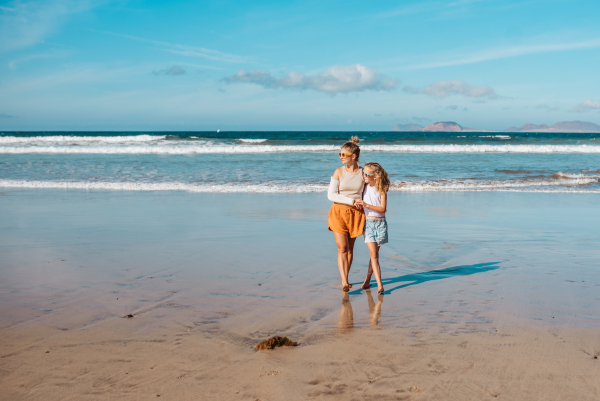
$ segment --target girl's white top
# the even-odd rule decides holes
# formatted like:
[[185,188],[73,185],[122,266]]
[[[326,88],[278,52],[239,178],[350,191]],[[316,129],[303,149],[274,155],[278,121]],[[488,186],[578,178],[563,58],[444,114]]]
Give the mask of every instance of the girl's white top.
[[[381,195],[376,189],[376,188],[370,185],[366,185],[363,194],[363,201],[368,204],[375,206],[381,206]],[[372,210],[367,207],[364,207],[364,212],[367,217],[385,217],[385,213],[376,212]]]

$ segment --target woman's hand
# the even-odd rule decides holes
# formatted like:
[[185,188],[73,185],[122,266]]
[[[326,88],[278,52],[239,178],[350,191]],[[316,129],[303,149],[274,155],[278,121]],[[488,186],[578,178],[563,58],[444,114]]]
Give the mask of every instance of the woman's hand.
[[354,200],[353,204],[358,210],[362,209],[365,205],[364,201],[360,199],[358,200]]

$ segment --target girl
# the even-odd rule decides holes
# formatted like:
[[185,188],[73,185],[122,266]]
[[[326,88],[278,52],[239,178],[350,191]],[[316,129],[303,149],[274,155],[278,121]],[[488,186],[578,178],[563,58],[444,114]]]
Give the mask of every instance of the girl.
[[364,233],[365,216],[360,203],[365,183],[362,176],[363,170],[358,164],[360,149],[358,145],[359,141],[358,137],[352,137],[350,141],[343,145],[339,154],[342,163],[346,165],[335,170],[331,180],[328,192],[328,199],[334,203],[331,208],[328,217],[328,230],[333,231],[338,251],[338,266],[342,281],[342,289],[347,293],[352,286],[348,281],[349,272],[353,257],[353,249],[356,238]]
[[384,169],[377,163],[366,163],[363,171],[365,186],[362,200],[355,202],[364,208],[364,212],[366,216],[365,237],[365,243],[367,244],[370,254],[369,268],[364,282],[361,288],[366,289],[370,288],[371,275],[374,273],[378,286],[378,293],[380,294],[384,292],[381,276],[379,261],[379,252],[380,246],[388,242],[387,223],[385,218],[385,214],[387,205],[387,194],[390,183],[388,175]]

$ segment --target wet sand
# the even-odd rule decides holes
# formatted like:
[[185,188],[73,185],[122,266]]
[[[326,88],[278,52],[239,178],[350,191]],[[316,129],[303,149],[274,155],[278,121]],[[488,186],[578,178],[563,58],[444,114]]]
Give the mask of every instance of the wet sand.
[[[324,226],[328,204],[321,194],[241,195],[14,190],[1,193],[0,246],[3,255],[0,273],[0,385],[5,399],[215,399],[373,399],[478,400],[497,397],[514,400],[553,399],[595,400],[600,397],[599,369],[600,273],[595,269],[599,242],[597,200],[589,195],[467,193],[463,194],[392,194],[389,218],[391,244],[382,248],[382,268],[386,293],[382,296],[355,288],[346,296],[340,291],[333,240]],[[366,272],[367,248],[358,241],[350,282],[360,284]],[[288,336],[300,346],[255,352],[253,346],[274,335]]]

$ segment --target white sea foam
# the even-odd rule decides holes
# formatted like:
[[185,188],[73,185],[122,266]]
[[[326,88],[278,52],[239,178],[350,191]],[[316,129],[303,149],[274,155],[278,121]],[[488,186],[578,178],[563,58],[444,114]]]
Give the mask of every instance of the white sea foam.
[[[41,153],[74,154],[230,154],[253,153],[285,153],[296,152],[311,153],[334,152],[339,151],[339,146],[335,145],[232,145],[219,143],[196,141],[162,141],[149,144],[100,144],[86,143],[81,146],[74,146],[70,144],[65,144],[25,146],[0,146],[0,153],[7,154]],[[363,152],[413,153],[600,153],[600,145],[507,145],[366,145],[360,147]]]
[[505,139],[509,139],[512,137],[508,135],[488,135],[486,136],[478,136],[481,138],[494,138]]
[[238,140],[244,143],[262,143],[267,141],[267,139],[252,139],[240,138]]
[[[486,181],[482,180],[462,181],[430,181],[416,182],[392,183],[391,188],[392,191],[412,191],[416,192],[421,191],[493,191],[513,189],[515,190],[520,189],[532,190],[538,187],[580,187],[598,183],[599,176],[583,176],[576,178],[542,179],[540,180],[490,180]],[[600,192],[600,188],[595,188],[591,191]],[[566,192],[572,192],[571,190]]]
[[596,175],[576,174],[572,174],[560,172],[558,172],[553,175],[554,178],[561,179],[595,179],[599,179],[600,175]]
[[[200,183],[166,182],[161,183],[133,182],[105,182],[77,181],[71,182],[49,181],[9,180],[0,179],[0,187],[7,188],[41,188],[68,189],[142,191],[176,191],[222,193],[287,193],[326,192],[328,185],[324,183],[296,183],[282,184],[260,183],[251,184],[243,183],[208,184]],[[396,192],[467,191],[506,191],[529,192],[587,192],[600,193],[600,188],[596,186],[588,187],[589,185],[598,183],[600,176],[582,176],[582,177],[517,180],[470,180],[466,181],[450,180],[407,182],[393,182],[389,190]]]
[[113,182],[97,182],[85,181],[71,182],[47,181],[4,180],[0,179],[0,188],[28,188],[51,189],[84,189],[89,190],[93,189],[106,190],[141,191],[185,191],[189,192],[214,193],[244,192],[255,193],[289,193],[320,192],[327,191],[327,184],[299,185],[282,185],[260,184],[212,184],[214,185],[182,183],[178,182],[158,183]]
[[155,136],[153,135],[129,135],[127,136],[46,136],[24,137],[0,137],[0,144],[29,144],[34,145],[42,143],[72,144],[77,143],[87,144],[90,143],[125,143],[150,142],[162,140],[166,138],[166,135]]

